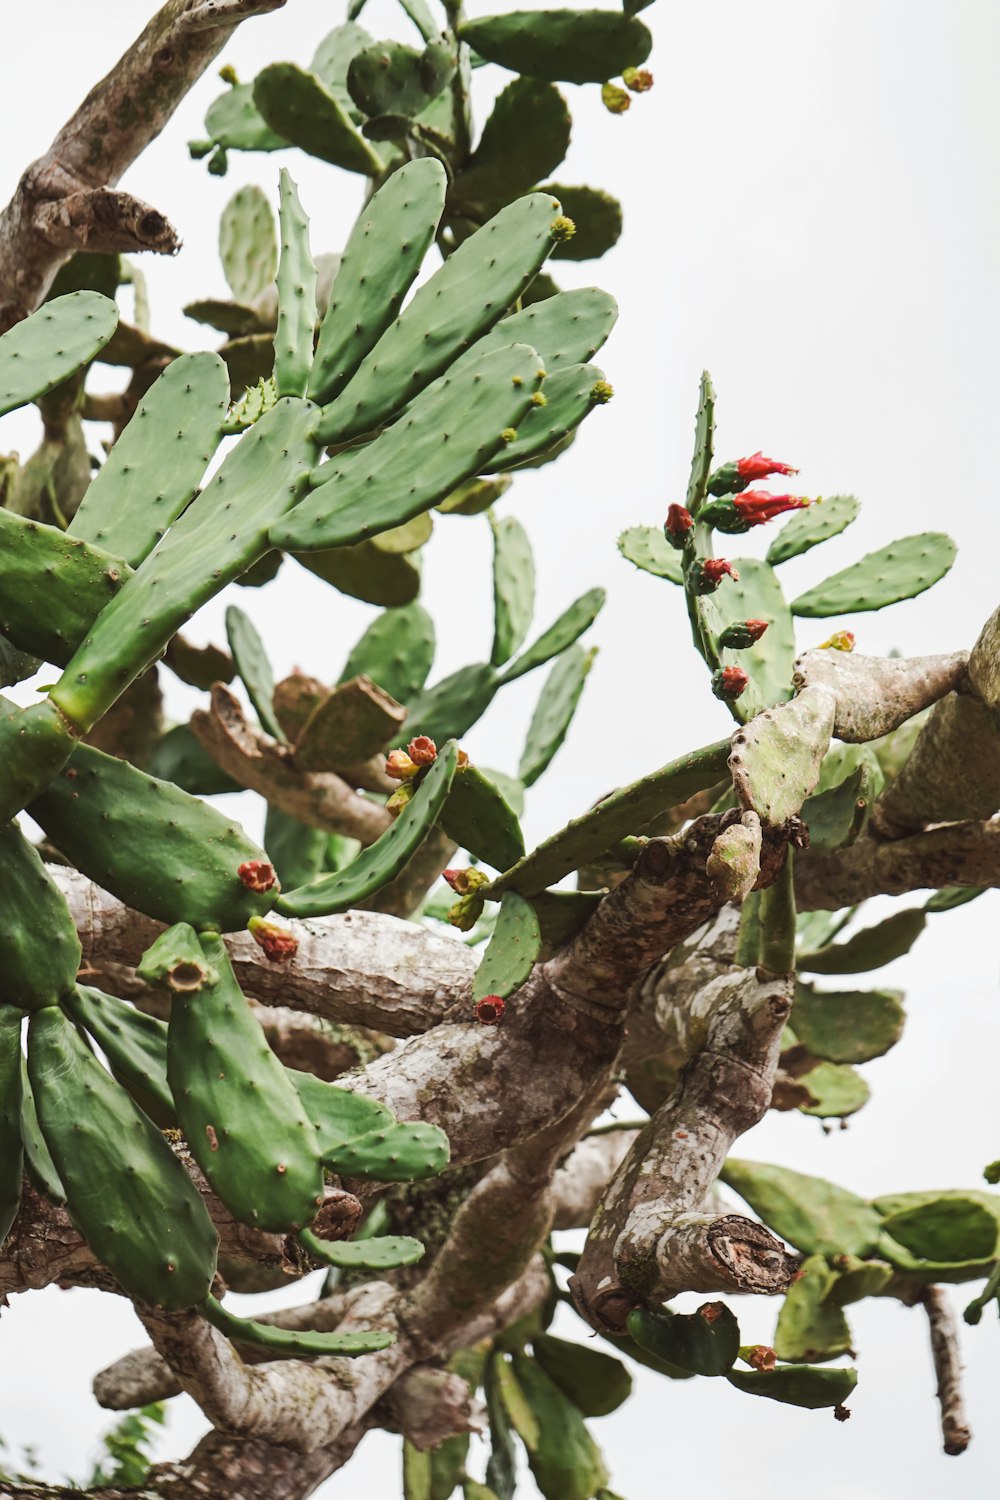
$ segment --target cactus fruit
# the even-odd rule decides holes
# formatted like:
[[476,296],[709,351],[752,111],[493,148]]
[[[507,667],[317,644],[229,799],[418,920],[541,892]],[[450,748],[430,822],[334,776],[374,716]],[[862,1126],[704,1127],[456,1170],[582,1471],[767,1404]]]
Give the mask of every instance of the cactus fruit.
[[52,526],[0,509],[0,629],[18,649],[62,666],[72,657],[100,612],[131,575],[131,568],[120,558]]
[[558,657],[542,688],[527,734],[518,770],[518,777],[526,787],[534,784],[547,768],[566,737],[595,657],[596,648],[586,652],[577,642]]
[[258,74],[252,86],[253,105],[274,137],[297,146],[308,154],[352,172],[379,178],[384,170],[383,159],[358,130],[337,98],[315,74],[292,63],[273,63]]
[[[765,709],[783,702],[791,696],[795,656],[795,645],[793,621],[776,573],[766,562],[750,558],[738,558],[733,566],[739,577],[730,577],[722,588],[696,600],[696,608],[706,638],[719,644],[718,658],[720,667],[737,666],[748,674],[750,681],[748,688],[735,704],[734,715],[744,723]],[[748,621],[766,624],[766,632],[748,646],[733,647],[724,643],[725,632]]]
[[637,1343],[661,1360],[698,1375],[718,1377],[727,1373],[735,1363],[740,1347],[739,1325],[731,1310],[722,1302],[708,1302],[691,1315],[682,1315],[665,1306],[657,1309],[636,1308],[628,1316],[628,1332]]
[[110,340],[118,325],[118,311],[115,303],[98,292],[79,290],[46,302],[35,312],[0,336],[0,416],[25,405],[55,388],[92,360]]
[[801,617],[820,618],[843,613],[878,610],[901,600],[917,596],[942,578],[950,570],[956,554],[955,544],[945,533],[927,532],[903,538],[867,555],[858,562],[824,580],[791,603],[792,614]]
[[861,503],[852,495],[838,495],[825,498],[792,516],[771,543],[766,556],[769,564],[776,566],[841,533],[857,518]]
[[541,948],[541,932],[537,916],[530,902],[515,891],[507,891],[501,899],[500,910],[493,933],[473,980],[472,996],[475,1001],[489,995],[506,999],[523,984],[530,974]]
[[460,22],[457,34],[482,57],[522,75],[538,79],[576,83],[599,83],[647,60],[653,42],[647,27],[631,17],[603,11],[562,10],[517,11]]
[[291,1330],[238,1317],[230,1313],[212,1296],[204,1300],[203,1311],[208,1321],[234,1343],[263,1348],[285,1358],[308,1357],[353,1357],[385,1349],[394,1343],[396,1335],[384,1330],[370,1330],[346,1333],[320,1333],[309,1330]]

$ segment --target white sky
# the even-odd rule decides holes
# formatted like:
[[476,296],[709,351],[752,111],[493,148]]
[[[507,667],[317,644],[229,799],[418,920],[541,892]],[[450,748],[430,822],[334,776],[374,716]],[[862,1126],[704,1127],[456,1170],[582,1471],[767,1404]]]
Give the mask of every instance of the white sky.
[[[849,619],[862,651],[915,653],[968,646],[996,602],[995,270],[1000,240],[995,63],[1000,43],[1000,8],[986,0],[665,1],[643,13],[654,33],[655,88],[620,119],[606,114],[594,89],[569,88],[575,142],[558,178],[610,188],[625,207],[624,240],[603,262],[557,268],[563,285],[599,283],[618,297],[622,320],[600,360],[617,392],[559,464],[520,478],[504,506],[527,522],[538,558],[540,627],[588,586],[606,584],[610,601],[590,638],[602,647],[568,743],[529,802],[525,831],[532,843],[613,787],[727,730],[687,637],[678,592],[622,562],[614,541],[625,525],[657,523],[685,486],[699,371],[707,365],[719,392],[719,459],[760,449],[799,464],[805,493],[857,492],[866,508],[846,535],[783,570],[791,595],[893,537],[924,529],[948,529],[961,549],[953,572],[932,593],[883,613]],[[640,1376],[632,1403],[595,1426],[611,1461],[614,1489],[635,1500],[698,1484],[718,1492],[749,1477],[779,1493],[806,1487],[814,1500],[927,1500],[942,1495],[981,1500],[996,1493],[997,1326],[991,1315],[964,1337],[974,1444],[961,1460],[942,1458],[922,1314],[869,1302],[852,1311],[862,1372],[850,1424],[741,1397],[722,1382],[675,1385]],[[893,1054],[865,1069],[875,1096],[846,1132],[824,1137],[814,1120],[769,1116],[739,1152],[826,1175],[862,1192],[981,1183],[981,1165],[998,1155],[995,893],[931,924],[914,953],[883,975],[908,992],[908,1034]],[[178,311],[185,301],[226,291],[214,244],[220,208],[244,180],[274,189],[279,161],[288,160],[313,223],[314,250],[338,250],[361,200],[358,181],[300,156],[232,158],[228,178],[214,179],[185,152],[220,84],[210,75],[123,183],[171,217],[186,245],[175,261],[147,261],[155,332],[194,349],[210,341]],[[89,1397],[89,1375],[140,1340],[132,1311],[111,1297],[53,1291],[20,1298],[3,1314],[0,1431],[9,1441],[38,1443],[47,1475],[80,1474],[105,1416]],[[4,16],[7,68],[0,192],[4,200],[78,100],[130,41],[150,4],[37,0]],[[296,663],[331,680],[372,613],[288,564],[274,586],[238,597],[262,629],[279,673]],[[441,632],[436,676],[490,651],[489,533],[482,520],[442,520],[425,560],[425,596]],[[246,25],[223,57],[246,79],[272,59],[307,61],[323,32],[343,18],[342,5],[291,0],[284,11]],[[474,757],[514,770],[539,678],[509,688],[466,741]],[[322,1496],[398,1492],[396,1441],[369,1438],[347,1473],[321,1490]],[[375,36],[414,37],[390,0],[373,0],[362,19]],[[184,1452],[199,1424],[196,1410],[176,1401],[163,1455]],[[775,1307],[742,1302],[737,1309],[747,1340],[769,1340]],[[31,450],[32,434],[18,416],[0,423],[0,449]],[[220,601],[195,623],[194,637],[221,640]],[[815,645],[831,627],[804,621],[799,641]],[[486,98],[504,79],[491,67],[475,79]]]

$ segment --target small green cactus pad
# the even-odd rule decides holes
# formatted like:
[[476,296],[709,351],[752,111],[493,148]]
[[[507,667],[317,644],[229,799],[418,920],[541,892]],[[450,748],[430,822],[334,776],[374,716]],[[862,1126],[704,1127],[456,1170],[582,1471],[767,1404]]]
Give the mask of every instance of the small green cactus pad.
[[21,1013],[3,1005],[0,1009],[0,1246],[4,1240],[17,1214],[20,1201],[23,1158],[21,1119],[22,1108]]
[[391,113],[414,119],[447,87],[457,68],[456,52],[442,39],[435,39],[421,52],[404,44],[392,42],[375,43],[355,53],[348,68],[347,85],[351,98],[364,115],[372,118]]
[[498,789],[511,809],[519,819],[523,815],[525,802],[525,790],[523,784],[515,777],[495,769],[482,768],[484,774]]
[[246,614],[236,606],[228,606],[225,617],[227,639],[234,664],[263,728],[274,738],[284,741],[285,735],[274,713],[273,705],[274,683],[273,671],[260,635]]
[[322,1080],[311,1074],[288,1068],[287,1072],[298,1092],[304,1108],[315,1129],[323,1162],[329,1166],[331,1154],[347,1142],[395,1124],[394,1117],[389,1109],[377,1101]]
[[509,1408],[509,1415],[525,1446],[531,1472],[542,1495],[563,1497],[567,1500],[585,1500],[606,1483],[609,1476],[600,1450],[590,1435],[580,1411],[536,1360],[525,1353],[514,1353],[511,1371],[532,1420],[526,1423],[520,1402]]
[[824,1062],[809,1071],[802,1080],[811,1100],[798,1106],[801,1113],[820,1119],[845,1118],[857,1112],[866,1105],[872,1095],[868,1083],[850,1066]]
[[545,11],[517,11],[465,21],[458,26],[458,35],[481,57],[527,77],[575,83],[600,83],[646,61],[652,46],[652,36],[642,23],[630,17],[605,11],[564,9]]
[[20,1124],[25,1166],[35,1185],[54,1204],[65,1204],[65,1194],[53,1161],[46,1145],[39,1126],[25,1056],[21,1053],[21,1099]]
[[0,633],[0,688],[7,688],[33,675],[40,664],[39,660],[20,651],[4,636]]
[[339,679],[341,683],[365,674],[399,703],[408,704],[423,687],[433,662],[436,642],[433,619],[418,601],[404,607],[386,610],[375,619],[352,649]]
[[342,871],[321,877],[307,885],[279,897],[277,910],[288,916],[303,917],[326,915],[347,910],[379,890],[398,875],[439,817],[453,780],[457,759],[457,746],[452,739],[440,749],[436,759],[427,771],[411,800],[384,834]]
[[818,992],[810,985],[797,982],[791,1022],[799,1041],[816,1057],[836,1063],[862,1063],[883,1055],[900,1040],[905,1019],[901,992],[893,990],[833,992]]
[[243,864],[265,859],[264,851],[247,837],[240,825],[173,784],[146,774],[127,762],[80,743],[65,769],[31,805],[31,813],[57,848],[82,872],[133,908],[163,922],[188,921],[199,928],[229,932],[244,928],[252,915],[263,915],[273,906],[277,888],[258,893],[244,886],[237,871]]
[[62,666],[70,659],[98,615],[132,573],[126,562],[59,529],[0,508],[0,630],[21,650]]
[[118,324],[118,309],[113,301],[97,292],[81,290],[47,301],[33,314],[16,324],[0,337],[0,415],[25,405],[61,384],[95,357],[111,338]]
[[354,1357],[388,1348],[395,1342],[395,1334],[384,1330],[370,1330],[348,1333],[320,1333],[310,1330],[296,1331],[237,1317],[229,1312],[214,1297],[208,1296],[202,1308],[207,1320],[234,1343],[263,1348],[286,1358],[305,1357]]
[[298,552],[356,544],[412,519],[449,494],[454,487],[483,468],[505,444],[505,433],[515,428],[531,409],[541,367],[537,354],[527,345],[514,345],[507,349],[494,351],[456,375],[446,374],[420,394],[403,417],[370,444],[344,453],[313,471],[313,493],[275,526],[270,536],[273,545]]
[[16,1006],[19,1012],[53,1005],[72,989],[83,957],[76,929],[64,898],[48,873],[34,846],[27,840],[15,822],[0,826],[0,1005]]
[[560,655],[578,640],[594,621],[605,604],[606,591],[599,587],[590,590],[572,603],[544,633],[540,636],[502,673],[501,682],[510,682]]
[[269,806],[265,822],[264,845],[282,885],[293,889],[312,880],[323,870],[328,836],[324,831],[308,827],[273,806]]
[[312,1260],[341,1269],[383,1271],[414,1264],[423,1258],[426,1249],[419,1240],[406,1236],[380,1236],[362,1240],[342,1241],[328,1241],[320,1239],[307,1228],[298,1233],[298,1240]]
[[851,1329],[840,1306],[826,1300],[838,1277],[823,1256],[815,1255],[806,1259],[796,1280],[786,1294],[778,1317],[773,1346],[778,1359],[794,1363],[824,1362],[853,1351]]
[[296,398],[284,398],[243,435],[206,488],[177,521],[124,588],[109,605],[51,693],[51,699],[73,724],[89,729],[126,688],[157,656],[194,611],[268,551],[266,530],[300,498],[307,485],[315,451],[310,438],[316,408]]
[[228,149],[251,151],[273,151],[287,147],[291,142],[271,129],[260,113],[254,101],[254,84],[234,85],[213,102],[205,115],[205,129],[212,142],[224,152]]
[[176,1123],[173,1097],[167,1079],[167,1027],[165,1023],[116,998],[92,988],[78,985],[61,1003],[65,1012],[78,1026],[82,1026],[97,1043],[118,1078],[135,1086],[153,1099],[161,1112],[172,1123]]
[[251,305],[268,290],[274,281],[277,269],[278,251],[273,212],[266,194],[257,185],[247,185],[239,189],[225,206],[220,219],[219,234],[219,251],[226,280],[236,302],[245,306]]
[[92,482],[69,528],[70,535],[109,549],[136,568],[197,493],[206,468],[221,439],[229,401],[229,382],[225,364],[217,354],[203,352],[182,356],[170,363],[141,399],[136,410]]
[[548,182],[544,184],[544,190],[552,192],[562,205],[563,212],[573,220],[577,230],[570,239],[559,244],[553,252],[552,258],[579,261],[598,258],[614,247],[621,235],[623,219],[621,204],[613,196],[601,190],[585,186],[572,186]]
[[[521,76],[508,84],[496,98],[473,155],[456,177],[452,195],[461,204],[478,208],[482,212],[491,212],[527,192],[550,175],[562,162],[570,145],[571,117],[565,100],[553,84]],[[518,150],[511,150],[511,139],[518,140]]]
[[317,272],[309,247],[308,219],[301,205],[295,184],[286,169],[282,169],[279,181],[279,213],[281,246],[277,276],[278,312],[274,342],[275,352],[274,379],[279,396],[303,396],[306,392],[312,363],[314,331],[317,318],[316,295]]
[[944,533],[926,532],[903,538],[867,555],[859,562],[826,579],[793,601],[791,607],[792,613],[799,617],[822,618],[839,614],[878,610],[899,601],[917,596],[942,578],[951,568],[957,549],[952,539]]
[[[514,1385],[512,1373],[504,1355],[494,1351],[487,1358],[482,1380],[489,1423],[490,1456],[487,1464],[486,1479],[495,1492],[494,1498],[502,1496],[504,1500],[513,1500],[516,1487],[516,1451],[506,1406],[501,1394],[501,1382],[505,1380]],[[474,1497],[474,1500],[486,1500],[486,1497]]]
[[792,514],[769,546],[766,556],[768,564],[776,566],[806,552],[815,546],[841,533],[856,519],[860,509],[860,503],[853,495],[838,495],[814,501],[812,505]]
[[47,697],[41,701],[19,710],[3,699],[0,703],[0,825],[12,818],[47,785],[65,763],[76,744],[64,717]]
[[182,925],[173,928],[176,952],[192,966],[204,960],[219,977],[196,991],[177,990],[172,1001],[168,1035],[167,1072],[179,1122],[196,1160],[220,1198],[239,1221],[270,1231],[287,1232],[310,1222],[323,1200],[323,1178],[318,1140],[291,1079],[270,1048],[262,1028],[241,993],[221,939],[208,933],[199,937]]
[[943,1264],[991,1260],[997,1256],[998,1219],[996,1200],[988,1208],[977,1194],[964,1194],[959,1191],[941,1194],[919,1193],[875,1200],[875,1207],[885,1215],[884,1229],[889,1236],[917,1259]]
[[32,1014],[28,1037],[28,1069],[39,1125],[64,1189],[69,1210],[96,1257],[107,1265],[127,1293],[170,1310],[194,1305],[206,1297],[216,1269],[217,1236],[200,1194],[156,1127],[105,1070],[60,1008],[50,1007]]
[[729,763],[736,794],[742,807],[756,811],[764,824],[775,826],[798,814],[805,799],[816,786],[832,732],[835,704],[833,696],[824,690],[807,688],[791,701],[768,709],[736,731]]
[[681,1315],[666,1307],[656,1309],[636,1308],[628,1315],[628,1330],[634,1340],[658,1358],[680,1368],[702,1376],[723,1376],[733,1367],[740,1348],[739,1324],[731,1310],[721,1302],[704,1303],[694,1314]]
[[477,1001],[488,995],[497,995],[505,999],[518,989],[528,978],[541,950],[541,932],[537,915],[531,903],[515,891],[508,891],[501,899],[500,910],[493,933],[473,980],[471,997]]
[[447,1138],[439,1127],[422,1122],[399,1123],[383,1126],[335,1146],[323,1155],[327,1168],[343,1177],[382,1182],[417,1181],[436,1175],[447,1165],[450,1153]]
[[359,365],[400,312],[401,304],[433,239],[443,209],[447,178],[441,163],[432,157],[405,163],[374,195],[357,221],[344,250],[321,328],[309,384],[309,395],[319,403],[328,403],[338,396]]
[[618,549],[624,558],[637,567],[656,577],[663,578],[677,585],[683,585],[683,575],[680,555],[667,541],[661,528],[649,526],[637,526],[628,529],[621,534],[618,540]]
[[467,481],[436,505],[435,509],[442,514],[453,514],[467,516],[479,515],[489,510],[511,485],[512,479],[504,474],[488,479],[477,478]]
[[596,648],[586,651],[576,643],[558,657],[542,688],[527,734],[518,772],[519,778],[526,787],[533,785],[549,765],[566,737],[596,653]]
[[371,45],[373,40],[369,33],[351,20],[332,29],[321,41],[310,63],[310,71],[319,77],[357,124],[360,120],[360,112],[356,110],[347,88],[347,74],[351,60],[356,53]]
[[844,942],[817,951],[799,954],[798,967],[805,972],[824,974],[841,974],[866,972],[876,969],[909,952],[926,925],[926,915],[921,908],[908,908],[854,934]]
[[454,362],[452,374],[477,360],[483,353],[519,342],[526,343],[536,350],[550,376],[570,366],[586,363],[606,341],[617,320],[617,304],[608,294],[595,288],[584,288],[555,294],[504,318]]
[[706,634],[715,643],[725,626],[751,619],[764,619],[769,627],[760,640],[747,649],[737,650],[723,648],[716,653],[722,667],[738,666],[748,673],[751,681],[743,694],[730,705],[733,715],[743,723],[762,711],[791,698],[795,653],[793,620],[776,574],[768,564],[757,559],[739,558],[734,563],[740,579],[727,578],[717,593],[697,597],[696,606]]
[[861,762],[838,783],[826,791],[813,794],[803,803],[801,815],[810,830],[810,847],[819,851],[834,851],[852,845],[865,829],[880,775],[873,754],[870,763]]
[[619,1408],[631,1395],[633,1379],[621,1361],[590,1346],[558,1338],[548,1333],[541,1333],[533,1339],[532,1346],[535,1358],[541,1367],[585,1417],[592,1418],[606,1415]]
[[877,1296],[883,1291],[893,1276],[893,1269],[887,1262],[868,1260],[849,1255],[842,1255],[835,1258],[836,1276],[825,1296],[825,1301],[830,1305],[844,1307],[870,1296]]
[[194,737],[187,724],[173,726],[158,742],[151,763],[151,773],[160,780],[173,783],[182,790],[199,797],[244,790],[222,770]]
[[419,594],[421,577],[419,557],[387,551],[381,546],[381,536],[356,545],[293,554],[297,562],[343,594],[385,608],[398,608],[413,602]]
[[447,738],[459,739],[475,724],[492,702],[501,680],[490,664],[476,664],[458,670],[422,692],[408,704],[408,717],[399,741],[402,745],[416,735],[426,734],[438,742]]
[[601,856],[619,840],[644,828],[654,818],[699,792],[716,784],[727,772],[729,741],[719,741],[681,758],[618,791],[538,846],[490,887],[490,896],[512,888],[533,897],[571,872]]
[[728,1158],[719,1179],[741,1196],[768,1226],[803,1254],[850,1254],[865,1256],[875,1252],[882,1225],[879,1215],[858,1196],[822,1179],[768,1164]]
[[[317,432],[318,441],[330,445],[369,432],[441,375],[462,351],[497,323],[505,310],[517,300],[554,246],[550,226],[559,213],[559,204],[547,194],[534,193],[507,206],[459,247],[418,291],[363,361],[337,401],[325,408]],[[535,389],[529,380],[526,391]]]
[[[238,338],[260,334],[270,334],[274,319],[263,316],[254,309],[231,301],[216,299],[200,299],[184,305],[183,310],[186,317],[224,333],[229,338]],[[229,393],[229,382],[227,374],[226,388]]]
[[507,870],[524,855],[524,842],[518,819],[503,793],[486,773],[470,764],[457,772],[439,818],[440,824],[447,836],[476,859],[484,861],[499,871]]
[[591,411],[601,403],[596,394],[606,385],[602,371],[594,365],[576,365],[561,369],[547,378],[543,393],[544,405],[532,406],[523,418],[514,438],[503,447],[482,467],[485,473],[505,471],[521,467],[538,466],[548,461]]
[[814,1366],[803,1365],[799,1366],[779,1366],[771,1370],[734,1370],[726,1377],[734,1387],[745,1393],[812,1410],[842,1406],[857,1386],[857,1371],[852,1368],[825,1368]]
[[490,516],[494,542],[493,573],[494,612],[494,634],[491,662],[493,666],[500,667],[518,650],[526,638],[534,612],[535,580],[534,558],[527,533],[516,518],[508,517],[498,522]]
[[385,167],[382,158],[358,130],[338,100],[315,74],[292,63],[274,63],[262,70],[253,82],[253,101],[261,116],[273,131],[308,154],[346,170],[380,178]]
[[941,888],[924,903],[923,911],[930,913],[939,913],[953,909],[975,899],[985,893],[988,887],[950,886]]
[[687,508],[694,516],[706,497],[708,480],[711,473],[714,448],[714,414],[716,397],[709,372],[703,371],[700,382],[699,404],[695,424],[695,443],[685,504]]

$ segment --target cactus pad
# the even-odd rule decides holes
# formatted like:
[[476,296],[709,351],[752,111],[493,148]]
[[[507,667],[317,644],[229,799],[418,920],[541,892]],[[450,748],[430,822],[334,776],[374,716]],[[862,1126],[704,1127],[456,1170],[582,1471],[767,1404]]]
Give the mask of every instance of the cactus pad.
[[845,613],[878,610],[901,600],[917,596],[938,581],[949,571],[956,556],[956,547],[951,538],[942,533],[928,532],[906,537],[868,555],[858,562],[828,578],[793,601],[790,608],[795,616],[819,618]]

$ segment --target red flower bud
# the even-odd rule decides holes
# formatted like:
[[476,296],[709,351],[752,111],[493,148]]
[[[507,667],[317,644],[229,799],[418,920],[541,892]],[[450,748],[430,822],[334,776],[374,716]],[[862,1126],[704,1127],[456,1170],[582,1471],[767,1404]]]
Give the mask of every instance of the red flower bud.
[[489,995],[480,1000],[475,1007],[477,1019],[483,1025],[498,1025],[502,1021],[505,1010],[505,1002],[499,995]]
[[237,873],[241,882],[248,890],[258,893],[264,893],[274,888],[277,883],[276,873],[273,867],[269,862],[262,860],[246,861],[238,867]]
[[713,673],[712,680],[712,690],[715,695],[724,701],[734,701],[740,697],[748,685],[749,679],[748,675],[741,667],[729,666]]
[[748,490],[734,497],[732,503],[741,519],[751,526],[762,524],[785,512],[807,507],[813,502],[809,498],[790,495],[773,495],[765,491]]
[[248,928],[254,940],[262,949],[267,959],[276,963],[285,963],[294,957],[298,948],[298,939],[292,932],[260,917],[254,916],[249,921]]
[[748,481],[757,481],[775,474],[787,476],[799,473],[798,469],[765,456],[759,451],[751,456],[740,458],[737,462],[737,471],[740,479]]
[[668,509],[666,520],[664,524],[664,533],[667,539],[674,547],[679,549],[683,547],[694,526],[694,521],[690,512],[684,507],[678,504],[671,504]]
[[721,583],[723,577],[728,576],[735,581],[739,581],[739,574],[728,560],[711,558],[704,561],[702,567],[702,571],[705,577],[714,583]]
[[407,747],[407,752],[417,766],[426,766],[433,763],[437,755],[437,748],[435,742],[427,736],[421,735],[414,738]]
[[736,650],[747,649],[757,642],[768,628],[768,622],[761,620],[749,620],[741,622],[735,622],[724,628],[720,634],[718,643],[721,648]]

